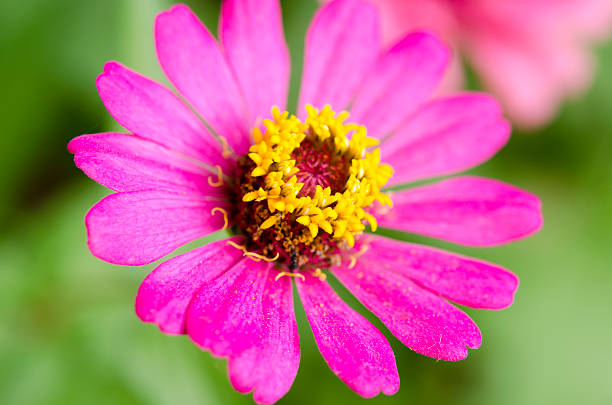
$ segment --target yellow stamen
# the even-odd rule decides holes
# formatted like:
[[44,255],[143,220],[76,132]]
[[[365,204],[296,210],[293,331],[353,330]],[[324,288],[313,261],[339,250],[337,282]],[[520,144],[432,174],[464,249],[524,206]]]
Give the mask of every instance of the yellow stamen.
[[355,267],[357,259],[361,256],[368,250],[368,246],[365,245],[361,247],[361,248],[357,253],[350,256],[350,262],[348,268],[351,269]]
[[251,176],[256,177],[262,176],[267,173],[266,172],[262,167],[257,167],[251,172]]
[[248,252],[245,246],[241,245],[238,244],[232,241],[227,241],[227,244],[236,248],[242,251],[244,252],[242,253],[246,253]]
[[377,222],[374,216],[368,213],[364,213],[364,218],[370,225],[372,232],[376,232],[377,228]]
[[258,262],[262,260],[270,262],[276,261],[280,256],[278,252],[277,253],[273,258],[269,258],[263,255],[253,252],[248,251],[245,246],[241,245],[238,244],[232,241],[227,241],[226,243],[242,251],[243,252],[243,256],[246,256],[255,261]]
[[229,223],[228,214],[226,210],[220,207],[216,207],[211,210],[211,215],[213,215],[214,216],[217,211],[221,212],[223,214],[224,218],[224,225],[222,229],[220,230],[224,230],[228,228]]
[[217,179],[215,182],[211,181],[212,177],[213,176],[208,176],[208,183],[213,187],[219,187],[223,185],[223,174],[221,166],[217,165],[215,167],[217,170]]
[[230,148],[226,138],[222,136],[219,136],[219,139],[222,145],[222,154],[223,158],[227,158],[226,159],[232,155],[232,151],[231,148]]
[[260,229],[265,229],[269,228],[277,223],[278,221],[279,220],[277,216],[272,216],[267,219],[260,225]]
[[278,252],[276,254],[273,258],[269,258],[263,255],[252,252],[251,252],[246,251],[243,255],[248,257],[256,261],[264,260],[265,261],[271,262],[276,261],[279,257],[280,256]]
[[299,273],[294,273],[286,272],[282,271],[284,272],[279,272],[275,278],[275,281],[278,281],[281,277],[286,276],[296,278],[301,278],[303,282],[304,280],[305,282],[305,277],[304,275]]
[[316,268],[315,273],[314,271],[313,276],[317,277],[321,281],[325,281],[327,277],[327,275],[326,274],[322,272],[320,268]]

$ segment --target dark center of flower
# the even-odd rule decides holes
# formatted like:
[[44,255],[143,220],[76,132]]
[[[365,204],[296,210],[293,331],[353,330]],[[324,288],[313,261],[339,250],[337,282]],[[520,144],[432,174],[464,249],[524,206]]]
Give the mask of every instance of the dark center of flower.
[[308,116],[304,123],[287,113],[280,113],[275,107],[272,111],[273,119],[264,121],[265,133],[256,128],[253,132],[255,142],[248,154],[238,159],[238,182],[235,188],[236,210],[233,214],[234,221],[247,240],[244,252],[255,259],[276,261],[280,267],[293,271],[309,269],[318,270],[337,264],[340,251],[354,246],[354,236],[365,229],[365,221],[375,230],[377,221],[367,210],[374,201],[391,206],[391,199],[379,191],[393,173],[388,165],[380,164],[380,150],[374,149],[371,153],[366,150],[376,145],[377,141],[366,136],[365,127],[353,124],[344,124],[347,113],[336,114],[327,106],[320,111],[307,105]]
[[309,134],[301,143],[299,147],[294,150],[291,156],[296,162],[295,166],[300,170],[296,173],[298,183],[304,183],[299,195],[304,196],[314,196],[317,185],[324,189],[329,187],[332,193],[342,192],[348,179],[351,157],[346,154],[340,154],[335,148],[331,139],[324,141],[319,140],[315,135]]

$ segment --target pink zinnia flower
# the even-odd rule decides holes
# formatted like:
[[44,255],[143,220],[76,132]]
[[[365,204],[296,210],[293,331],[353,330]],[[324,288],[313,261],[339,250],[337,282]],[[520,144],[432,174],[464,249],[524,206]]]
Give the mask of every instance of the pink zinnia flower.
[[[377,8],[362,0],[335,0],[318,11],[308,31],[302,88],[299,103],[300,118],[283,113],[287,97],[289,59],[277,0],[226,0],[221,7],[220,44],[186,6],[179,5],[157,16],[155,27],[156,50],[164,72],[193,110],[169,89],[114,62],[109,62],[96,82],[105,107],[130,133],[105,133],[79,136],[68,144],[77,165],[91,178],[115,191],[95,205],[86,216],[90,251],[109,263],[138,266],[157,261],[180,246],[229,226],[237,235],[198,248],[162,263],[143,281],[136,299],[136,315],[169,334],[186,334],[199,346],[217,356],[228,357],[229,379],[238,392],[252,392],[256,403],[274,403],[290,389],[301,357],[291,288],[295,283],[321,353],[333,372],[354,391],[365,397],[395,393],[400,385],[393,352],[383,334],[339,298],[325,279],[331,272],[409,348],[436,359],[458,361],[481,344],[481,332],[470,318],[447,300],[474,308],[501,309],[510,305],[519,280],[502,267],[429,247],[395,241],[364,232],[367,221],[375,232],[377,224],[472,246],[493,246],[525,237],[541,227],[540,201],[534,195],[497,181],[467,175],[392,193],[381,188],[454,173],[484,162],[506,143],[510,130],[495,100],[485,94],[465,93],[437,100],[430,100],[449,60],[449,51],[436,37],[421,33],[409,34],[390,49],[381,49]],[[351,110],[350,125],[346,113],[335,114],[331,107]]]
[[[484,85],[498,97],[513,120],[525,127],[535,127],[545,124],[553,118],[563,100],[584,90],[591,80],[593,64],[589,44],[607,37],[612,29],[612,0],[472,0],[468,1],[448,0],[372,0],[379,6],[383,22],[384,40],[389,43],[414,30],[432,29],[468,60],[482,80]],[[462,70],[459,59],[455,59],[447,74],[444,89],[457,89],[462,83]]]

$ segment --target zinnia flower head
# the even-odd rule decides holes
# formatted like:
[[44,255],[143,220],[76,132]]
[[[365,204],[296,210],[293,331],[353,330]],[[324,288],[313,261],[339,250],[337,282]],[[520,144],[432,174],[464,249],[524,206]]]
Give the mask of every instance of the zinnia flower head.
[[[391,43],[414,30],[432,30],[453,46],[472,66],[485,86],[498,97],[513,120],[524,127],[536,127],[547,123],[554,117],[563,100],[581,92],[587,87],[592,76],[593,62],[589,47],[593,42],[609,37],[612,30],[612,0],[478,0],[463,1],[451,0],[372,0],[380,9],[385,42]],[[443,91],[453,91],[461,86],[463,77],[460,59],[456,57],[446,75]]]
[[136,299],[136,313],[143,321],[154,323],[166,334],[186,334],[201,348],[228,359],[229,379],[238,392],[251,392],[257,403],[274,403],[289,390],[298,370],[300,351],[291,287],[295,283],[320,351],[334,373],[353,390],[364,397],[395,393],[400,385],[393,351],[382,333],[340,299],[325,279],[332,273],[407,346],[424,355],[443,360],[461,360],[481,344],[481,334],[474,322],[448,300],[474,308],[501,309],[510,305],[519,280],[512,273],[495,265],[420,245],[394,241],[374,234],[379,225],[473,246],[494,246],[527,236],[541,227],[540,202],[534,195],[497,181],[467,175],[391,193],[384,187],[456,173],[487,160],[506,143],[510,130],[495,99],[480,93],[463,93],[436,100],[430,99],[449,61],[449,51],[436,37],[423,33],[409,34],[391,48],[381,48],[377,9],[364,0],[336,0],[319,9],[308,31],[298,116],[285,112],[290,65],[277,0],[227,0],[222,4],[219,43],[186,6],[178,5],[157,16],[154,39],[162,68],[185,102],[166,87],[110,61],[96,82],[105,107],[129,133],[102,133],[77,137],[68,144],[77,165],[91,178],[115,191],[95,205],[86,216],[89,248],[94,255],[111,263],[138,266],[158,260],[182,245],[221,229],[229,229],[236,235],[198,248],[161,263],[142,283]]

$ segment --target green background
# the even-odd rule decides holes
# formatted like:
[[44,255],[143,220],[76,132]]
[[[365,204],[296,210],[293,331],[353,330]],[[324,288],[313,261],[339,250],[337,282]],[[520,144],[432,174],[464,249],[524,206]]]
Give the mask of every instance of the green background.
[[[155,326],[141,323],[134,314],[133,302],[139,283],[153,266],[131,268],[109,265],[89,255],[83,218],[89,207],[108,192],[85,177],[74,165],[65,145],[75,135],[117,129],[96,94],[95,81],[105,61],[114,59],[162,81],[153,50],[152,25],[155,14],[171,4],[165,0],[109,0],[103,1],[31,0],[0,3],[0,41],[3,127],[0,144],[0,404],[251,404],[251,397],[234,392],[226,376],[225,361],[198,350],[186,337],[165,337]],[[292,389],[279,404],[383,403],[388,404],[597,404],[612,403],[612,322],[611,309],[612,263],[612,45],[602,45],[597,50],[600,66],[592,89],[579,100],[567,102],[557,119],[544,129],[530,133],[515,132],[508,146],[489,162],[471,172],[505,180],[538,194],[543,200],[545,227],[537,236],[515,244],[489,249],[469,249],[406,235],[406,240],[417,240],[493,261],[515,271],[522,280],[514,306],[502,312],[467,310],[483,331],[483,346],[459,363],[439,362],[414,353],[390,336],[377,320],[372,320],[386,333],[396,353],[402,388],[395,396],[365,400],[355,394],[330,372],[317,350],[301,307],[296,303],[302,350],[300,370]],[[303,36],[316,5],[310,0],[283,1],[286,33],[293,60],[292,96],[295,100],[302,57]],[[209,27],[215,28],[219,2],[211,0],[188,1]],[[372,318],[362,307],[349,298],[356,309]]]

